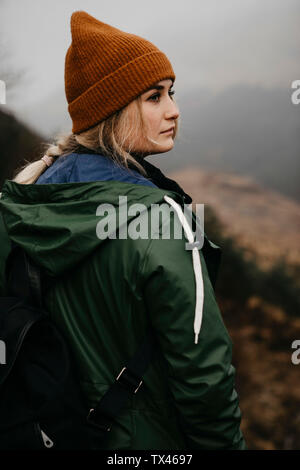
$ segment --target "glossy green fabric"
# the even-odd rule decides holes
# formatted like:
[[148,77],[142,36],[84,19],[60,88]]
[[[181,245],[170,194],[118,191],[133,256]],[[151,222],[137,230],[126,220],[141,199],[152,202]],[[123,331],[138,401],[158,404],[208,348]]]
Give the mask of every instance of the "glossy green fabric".
[[[45,304],[53,319],[66,335],[78,362],[82,386],[91,408],[100,399],[143,339],[149,325],[153,326],[159,345],[155,357],[145,375],[143,385],[113,426],[102,448],[110,449],[246,449],[240,426],[241,416],[237,394],[234,387],[235,370],[232,364],[232,343],[222,319],[213,288],[219,262],[219,248],[207,239],[205,247],[200,252],[204,291],[203,319],[198,344],[194,344],[195,280],[191,251],[185,249],[186,238],[156,239],[98,239],[96,229],[101,216],[96,215],[99,204],[109,203],[118,209],[119,195],[126,195],[129,203],[142,203],[149,209],[140,216],[141,223],[149,221],[151,204],[163,203],[166,194],[183,206],[182,196],[177,193],[135,184],[112,181],[81,183],[26,185],[5,181],[0,207],[5,226],[0,222],[1,243],[0,252],[1,269],[0,288],[3,293],[3,265],[9,250],[9,239],[22,246],[41,267],[50,280],[54,278],[56,283],[45,294]],[[178,218],[171,213],[170,218],[173,228],[179,223]]]

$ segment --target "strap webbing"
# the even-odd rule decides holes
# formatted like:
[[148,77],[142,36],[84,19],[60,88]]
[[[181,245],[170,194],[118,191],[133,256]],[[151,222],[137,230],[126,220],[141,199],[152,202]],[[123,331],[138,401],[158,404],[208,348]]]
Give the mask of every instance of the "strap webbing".
[[108,431],[112,423],[114,418],[118,416],[129,400],[138,390],[142,381],[142,377],[150,363],[151,360],[156,349],[154,336],[151,330],[149,330],[143,341],[138,348],[135,354],[127,363],[115,381],[99,402],[94,409],[91,410],[87,419],[94,424],[104,428]]

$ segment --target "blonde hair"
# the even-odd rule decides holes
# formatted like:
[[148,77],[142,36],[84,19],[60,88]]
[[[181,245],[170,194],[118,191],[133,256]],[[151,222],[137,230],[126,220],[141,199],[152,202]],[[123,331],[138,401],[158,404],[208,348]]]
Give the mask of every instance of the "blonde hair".
[[[100,123],[90,129],[79,134],[58,134],[55,144],[44,144],[46,147],[43,154],[55,159],[61,156],[67,155],[77,151],[83,147],[104,155],[108,156],[113,159],[115,163],[128,169],[128,162],[132,163],[145,176],[146,172],[142,166],[130,153],[134,153],[134,144],[135,140],[139,135],[143,135],[147,138],[145,134],[145,123],[143,119],[141,107],[141,98],[140,96],[128,105]],[[33,162],[27,161],[21,168],[17,170],[12,181],[23,184],[33,184],[48,167],[45,161],[39,159]],[[176,118],[175,123],[175,128],[173,137],[175,138],[178,130],[178,123]],[[132,142],[128,145],[125,145],[126,142]]]

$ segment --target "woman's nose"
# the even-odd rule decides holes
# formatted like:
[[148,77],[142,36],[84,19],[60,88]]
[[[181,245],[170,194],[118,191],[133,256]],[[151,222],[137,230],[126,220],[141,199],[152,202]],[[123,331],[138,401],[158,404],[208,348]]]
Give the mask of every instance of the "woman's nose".
[[169,119],[176,119],[178,118],[180,114],[179,109],[177,105],[174,101],[170,99],[166,113],[166,118]]

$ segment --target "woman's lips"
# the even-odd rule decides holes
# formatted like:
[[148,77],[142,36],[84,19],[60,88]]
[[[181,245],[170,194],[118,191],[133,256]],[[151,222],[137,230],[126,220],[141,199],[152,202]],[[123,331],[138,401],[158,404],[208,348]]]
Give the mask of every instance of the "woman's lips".
[[170,129],[162,132],[160,133],[165,133],[165,134],[169,133],[173,133],[174,132],[174,128],[172,128]]

